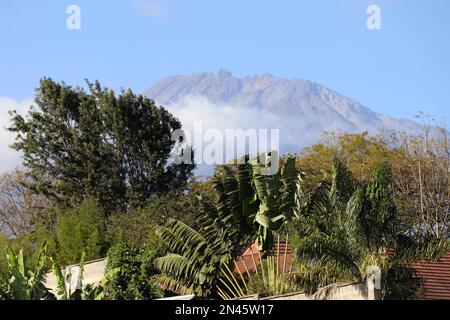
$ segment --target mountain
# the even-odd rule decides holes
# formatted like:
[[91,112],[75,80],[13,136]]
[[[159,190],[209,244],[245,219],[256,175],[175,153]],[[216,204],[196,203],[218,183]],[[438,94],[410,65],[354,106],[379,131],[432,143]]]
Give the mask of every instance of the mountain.
[[212,127],[217,126],[223,130],[225,125],[244,129],[256,127],[261,128],[266,127],[280,129],[281,148],[283,152],[298,152],[301,147],[316,142],[323,132],[341,130],[347,132],[361,132],[366,131],[376,135],[381,129],[410,131],[418,126],[414,122],[402,119],[396,119],[375,112],[355,101],[321,85],[307,80],[289,80],[276,77],[268,74],[239,78],[232,75],[229,71],[221,70],[217,74],[209,73],[203,73],[171,77],[161,80],[145,91],[146,95],[167,108],[180,118],[184,126],[191,127],[191,121],[203,119]]

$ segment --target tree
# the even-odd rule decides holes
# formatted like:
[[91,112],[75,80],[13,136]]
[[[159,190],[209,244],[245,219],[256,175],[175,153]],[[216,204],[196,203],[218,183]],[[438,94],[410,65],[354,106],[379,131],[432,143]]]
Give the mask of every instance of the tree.
[[230,266],[249,244],[257,240],[261,250],[269,250],[273,245],[273,237],[272,233],[282,228],[284,222],[291,221],[295,215],[300,202],[299,176],[295,169],[295,158],[290,156],[285,161],[281,171],[272,176],[262,176],[260,164],[240,164],[237,168],[230,165],[219,167],[213,180],[213,184],[217,194],[216,202],[203,201],[204,209],[197,222],[202,226],[197,230],[180,221],[172,219],[163,227],[158,228],[158,234],[167,245],[169,253],[165,256],[156,259],[156,265],[162,273],[156,277],[157,283],[163,288],[181,294],[194,293],[201,297],[207,297],[216,294],[217,283],[222,275],[221,270],[223,266]]
[[432,122],[428,123],[422,114],[423,124],[417,133],[408,133],[392,131],[383,133],[376,137],[370,136],[366,133],[360,134],[337,134],[327,133],[321,142],[303,150],[297,164],[306,174],[303,185],[304,189],[310,191],[325,177],[330,183],[331,172],[328,164],[336,156],[341,159],[359,182],[367,182],[370,174],[380,162],[387,161],[391,163],[393,180],[394,197],[403,231],[413,231],[417,237],[432,237],[446,239],[450,234],[450,154],[448,130]]
[[[99,204],[95,199],[87,199],[76,208],[70,209],[63,209],[56,207],[52,207],[49,211],[49,219],[38,219],[33,232],[29,234],[29,238],[20,243],[20,247],[34,246],[45,241],[47,244],[49,254],[57,259],[58,262],[64,265],[70,265],[79,262],[83,254],[88,261],[105,257],[109,245],[107,241],[106,232],[106,220]],[[28,251],[28,256],[33,257]]]
[[317,185],[303,208],[296,226],[296,238],[294,242],[299,264],[297,268],[299,276],[304,285],[312,289],[342,281],[360,282],[366,280],[370,272],[370,267],[375,266],[381,268],[384,281],[389,280],[383,288],[386,295],[397,291],[395,287],[405,281],[412,282],[410,265],[413,261],[419,259],[435,259],[448,248],[447,242],[428,239],[417,240],[406,235],[400,228],[400,221],[394,201],[391,166],[384,162],[377,166],[367,184],[358,183],[351,173],[339,159],[333,161],[331,184],[325,181]]
[[49,230],[49,235],[55,243],[54,254],[59,262],[65,265],[68,265],[79,262],[83,254],[87,260],[102,258],[106,252],[107,245],[106,241],[105,220],[101,209],[96,200],[88,199],[81,204],[79,208],[63,210],[57,209],[56,219],[56,223],[53,230]]
[[447,130],[440,126],[424,124],[422,130],[416,134],[408,134],[396,133],[391,136],[392,146],[392,157],[396,202],[402,218],[410,228],[414,229],[416,237],[432,237],[446,239],[450,238],[450,144]]
[[26,176],[24,172],[17,169],[13,171],[0,174],[0,231],[10,236],[16,237],[22,235],[31,231],[37,216],[44,211],[48,209],[49,205],[47,200],[43,197],[39,195],[33,194],[23,186],[27,181]]
[[370,178],[370,174],[380,162],[387,161],[396,162],[390,156],[391,152],[389,143],[383,135],[375,136],[371,136],[366,132],[359,134],[342,133],[338,134],[330,132],[325,132],[321,141],[314,145],[304,148],[299,157],[297,165],[305,174],[305,180],[303,185],[306,190],[310,191],[320,182],[325,178],[329,179],[331,176],[330,164],[336,156],[340,158],[356,178],[361,182],[366,181]]
[[194,168],[194,164],[180,164],[170,163],[176,141],[172,141],[172,131],[182,128],[180,122],[164,109],[155,105],[153,101],[141,95],[136,95],[130,90],[123,90],[117,97],[112,90],[101,87],[99,83],[88,83],[89,91],[54,82],[51,78],[44,78],[36,92],[35,106],[30,110],[26,118],[12,111],[12,126],[8,129],[17,134],[15,142],[12,147],[23,153],[23,163],[31,180],[25,185],[36,194],[42,194],[64,205],[79,204],[87,197],[93,197],[99,200],[106,213],[123,212],[133,207],[144,207],[153,195],[184,187]]
[[200,227],[198,220],[198,216],[202,213],[203,207],[196,194],[191,191],[183,192],[178,192],[174,191],[167,194],[156,197],[144,208],[135,210],[127,214],[114,214],[109,217],[107,221],[107,237],[112,246],[119,243],[127,244],[131,246],[138,246],[146,243],[156,225],[164,225],[169,218],[177,219],[196,229]]

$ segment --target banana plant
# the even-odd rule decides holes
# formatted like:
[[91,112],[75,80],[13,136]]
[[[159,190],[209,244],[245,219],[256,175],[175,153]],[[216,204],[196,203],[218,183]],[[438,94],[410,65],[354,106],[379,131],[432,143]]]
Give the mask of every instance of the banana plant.
[[304,197],[301,187],[301,176],[295,166],[295,162],[296,158],[295,154],[289,154],[285,160],[284,166],[274,175],[269,175],[261,174],[272,164],[269,162],[253,164],[253,185],[256,193],[255,196],[259,201],[259,208],[254,220],[258,223],[257,243],[259,251],[265,251],[270,249],[274,243],[273,232],[280,230],[285,222],[289,221],[297,215],[302,205]]
[[201,200],[204,206],[204,213],[199,216],[200,230],[195,230],[179,221],[171,220],[163,227],[158,228],[158,235],[168,245],[169,251],[167,255],[156,260],[156,265],[161,272],[157,277],[156,282],[161,288],[183,294],[195,294],[202,297],[208,297],[213,294],[222,268],[229,265],[251,244],[258,240],[259,251],[268,251],[273,245],[273,232],[279,230],[285,221],[289,221],[295,216],[302,197],[300,185],[300,176],[295,168],[295,157],[291,154],[285,161],[283,168],[279,173],[271,176],[263,175],[261,164],[252,164],[247,161],[237,167],[227,166],[219,167],[213,180],[214,187],[217,194],[217,202],[211,203]]
[[[257,294],[270,296],[297,292],[302,289],[297,283],[294,272],[292,274],[292,265],[288,266],[287,260],[288,256],[288,239],[287,237],[285,249],[283,250],[278,249],[264,256],[259,252],[251,251],[251,261],[249,264],[243,257],[240,259],[244,270],[239,269],[238,262],[234,261],[233,269],[226,265],[224,265],[221,270],[220,282],[217,286],[218,296],[225,300],[237,299],[254,294]],[[280,248],[280,239],[278,237],[277,248]]]
[[7,271],[4,273],[0,273],[0,300],[54,300],[55,296],[51,293],[49,289],[45,287],[45,279],[46,271],[44,267],[47,259],[47,244],[43,243],[39,251],[38,258],[34,270],[31,270],[26,267],[24,255],[21,249],[18,254],[15,254],[12,249],[8,247],[6,250],[7,264]]
[[[33,271],[27,268],[25,262],[25,258],[21,249],[16,255],[11,248],[6,248],[6,254],[8,265],[8,270],[4,273],[0,273],[0,300],[103,300],[105,297],[105,289],[115,275],[119,272],[119,268],[112,269],[106,274],[96,287],[88,286],[83,287],[84,263],[84,252],[82,256],[79,267],[75,290],[65,285],[72,280],[72,274],[64,275],[60,266],[54,258],[48,256],[48,247],[45,241],[40,248],[37,261]],[[45,265],[49,258],[52,264],[52,270],[57,280],[56,296],[53,294],[50,289],[45,286],[47,272]]]

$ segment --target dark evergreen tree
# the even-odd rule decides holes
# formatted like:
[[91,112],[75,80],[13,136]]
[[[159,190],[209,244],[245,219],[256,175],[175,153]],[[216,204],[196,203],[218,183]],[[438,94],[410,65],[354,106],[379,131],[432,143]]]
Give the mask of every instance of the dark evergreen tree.
[[184,187],[192,174],[193,164],[176,164],[171,161],[175,144],[172,140],[172,131],[181,128],[181,123],[166,110],[158,106],[149,98],[124,90],[117,97],[112,90],[103,87],[97,82],[93,84],[88,82],[88,90],[69,86],[64,83],[57,83],[49,78],[43,78],[36,92],[35,106],[30,110],[26,118],[12,111],[12,126],[8,129],[17,134],[16,140],[12,147],[23,154],[23,163],[27,170],[30,178],[27,186],[35,192],[43,194],[65,205],[78,204],[88,197],[97,198],[105,212],[124,211],[132,208],[145,206],[153,195]]

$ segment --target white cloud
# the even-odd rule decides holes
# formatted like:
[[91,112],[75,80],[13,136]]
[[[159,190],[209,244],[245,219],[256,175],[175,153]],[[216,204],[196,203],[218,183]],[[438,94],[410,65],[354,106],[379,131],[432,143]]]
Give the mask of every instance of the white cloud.
[[20,154],[14,150],[12,150],[9,146],[13,143],[15,135],[7,130],[5,129],[10,126],[10,115],[7,113],[12,110],[16,110],[18,113],[23,114],[27,111],[32,104],[32,100],[17,101],[11,98],[5,97],[0,97],[0,166],[0,172],[13,169],[21,164]]
[[[289,152],[299,152],[302,147],[309,145],[315,142],[321,137],[324,123],[329,130],[335,130],[343,125],[331,119],[317,118],[313,116],[303,116],[295,115],[289,116],[276,114],[263,110],[241,106],[226,104],[214,104],[204,97],[189,95],[178,102],[165,107],[180,120],[184,129],[190,132],[191,138],[195,140],[193,136],[194,122],[201,121],[203,129],[203,133],[208,129],[219,129],[225,138],[226,129],[241,129],[245,130],[252,129],[279,129],[280,137],[280,150],[282,154]],[[194,149],[200,149],[194,144]],[[233,157],[225,156],[228,160]]]

